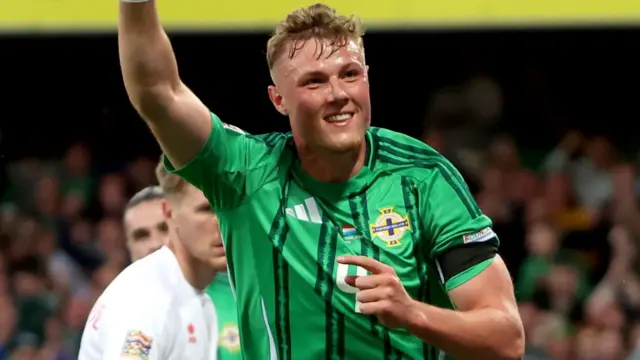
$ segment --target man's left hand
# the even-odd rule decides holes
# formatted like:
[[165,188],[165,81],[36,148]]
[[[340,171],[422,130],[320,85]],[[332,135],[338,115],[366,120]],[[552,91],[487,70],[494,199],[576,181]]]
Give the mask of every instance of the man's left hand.
[[369,271],[371,275],[363,276],[347,276],[345,280],[347,284],[360,290],[356,295],[356,299],[360,304],[359,309],[362,314],[371,315],[376,315],[381,323],[385,326],[392,328],[407,328],[415,310],[415,301],[409,296],[393,268],[378,261],[364,256],[343,256],[336,259],[339,263],[359,266]]

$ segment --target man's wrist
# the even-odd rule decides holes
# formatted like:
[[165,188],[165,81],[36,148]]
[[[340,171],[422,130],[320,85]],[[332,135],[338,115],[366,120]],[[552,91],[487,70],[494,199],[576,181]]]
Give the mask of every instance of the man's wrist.
[[414,334],[423,333],[428,330],[428,314],[432,306],[428,304],[420,302],[416,300],[412,300],[412,302],[407,312],[407,321],[406,330]]

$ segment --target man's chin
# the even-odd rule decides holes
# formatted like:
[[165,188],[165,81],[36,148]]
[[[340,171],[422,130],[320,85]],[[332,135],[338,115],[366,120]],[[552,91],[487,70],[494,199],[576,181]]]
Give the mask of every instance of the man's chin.
[[350,153],[356,151],[360,149],[364,140],[364,136],[341,136],[339,137],[335,137],[325,142],[325,148],[330,151],[337,154]]

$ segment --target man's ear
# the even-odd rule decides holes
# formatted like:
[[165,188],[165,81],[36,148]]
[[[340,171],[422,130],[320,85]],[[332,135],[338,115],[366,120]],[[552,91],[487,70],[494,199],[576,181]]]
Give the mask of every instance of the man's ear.
[[269,97],[276,110],[283,115],[288,115],[288,111],[286,107],[286,103],[283,97],[278,91],[276,86],[275,85],[271,85],[268,87],[268,91]]

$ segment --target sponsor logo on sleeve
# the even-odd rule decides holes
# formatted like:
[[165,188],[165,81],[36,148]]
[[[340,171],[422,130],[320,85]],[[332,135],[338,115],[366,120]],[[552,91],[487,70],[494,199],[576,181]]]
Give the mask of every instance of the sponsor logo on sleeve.
[[473,234],[464,235],[463,238],[464,243],[475,243],[487,241],[496,236],[496,235],[493,230],[489,227],[487,227]]

